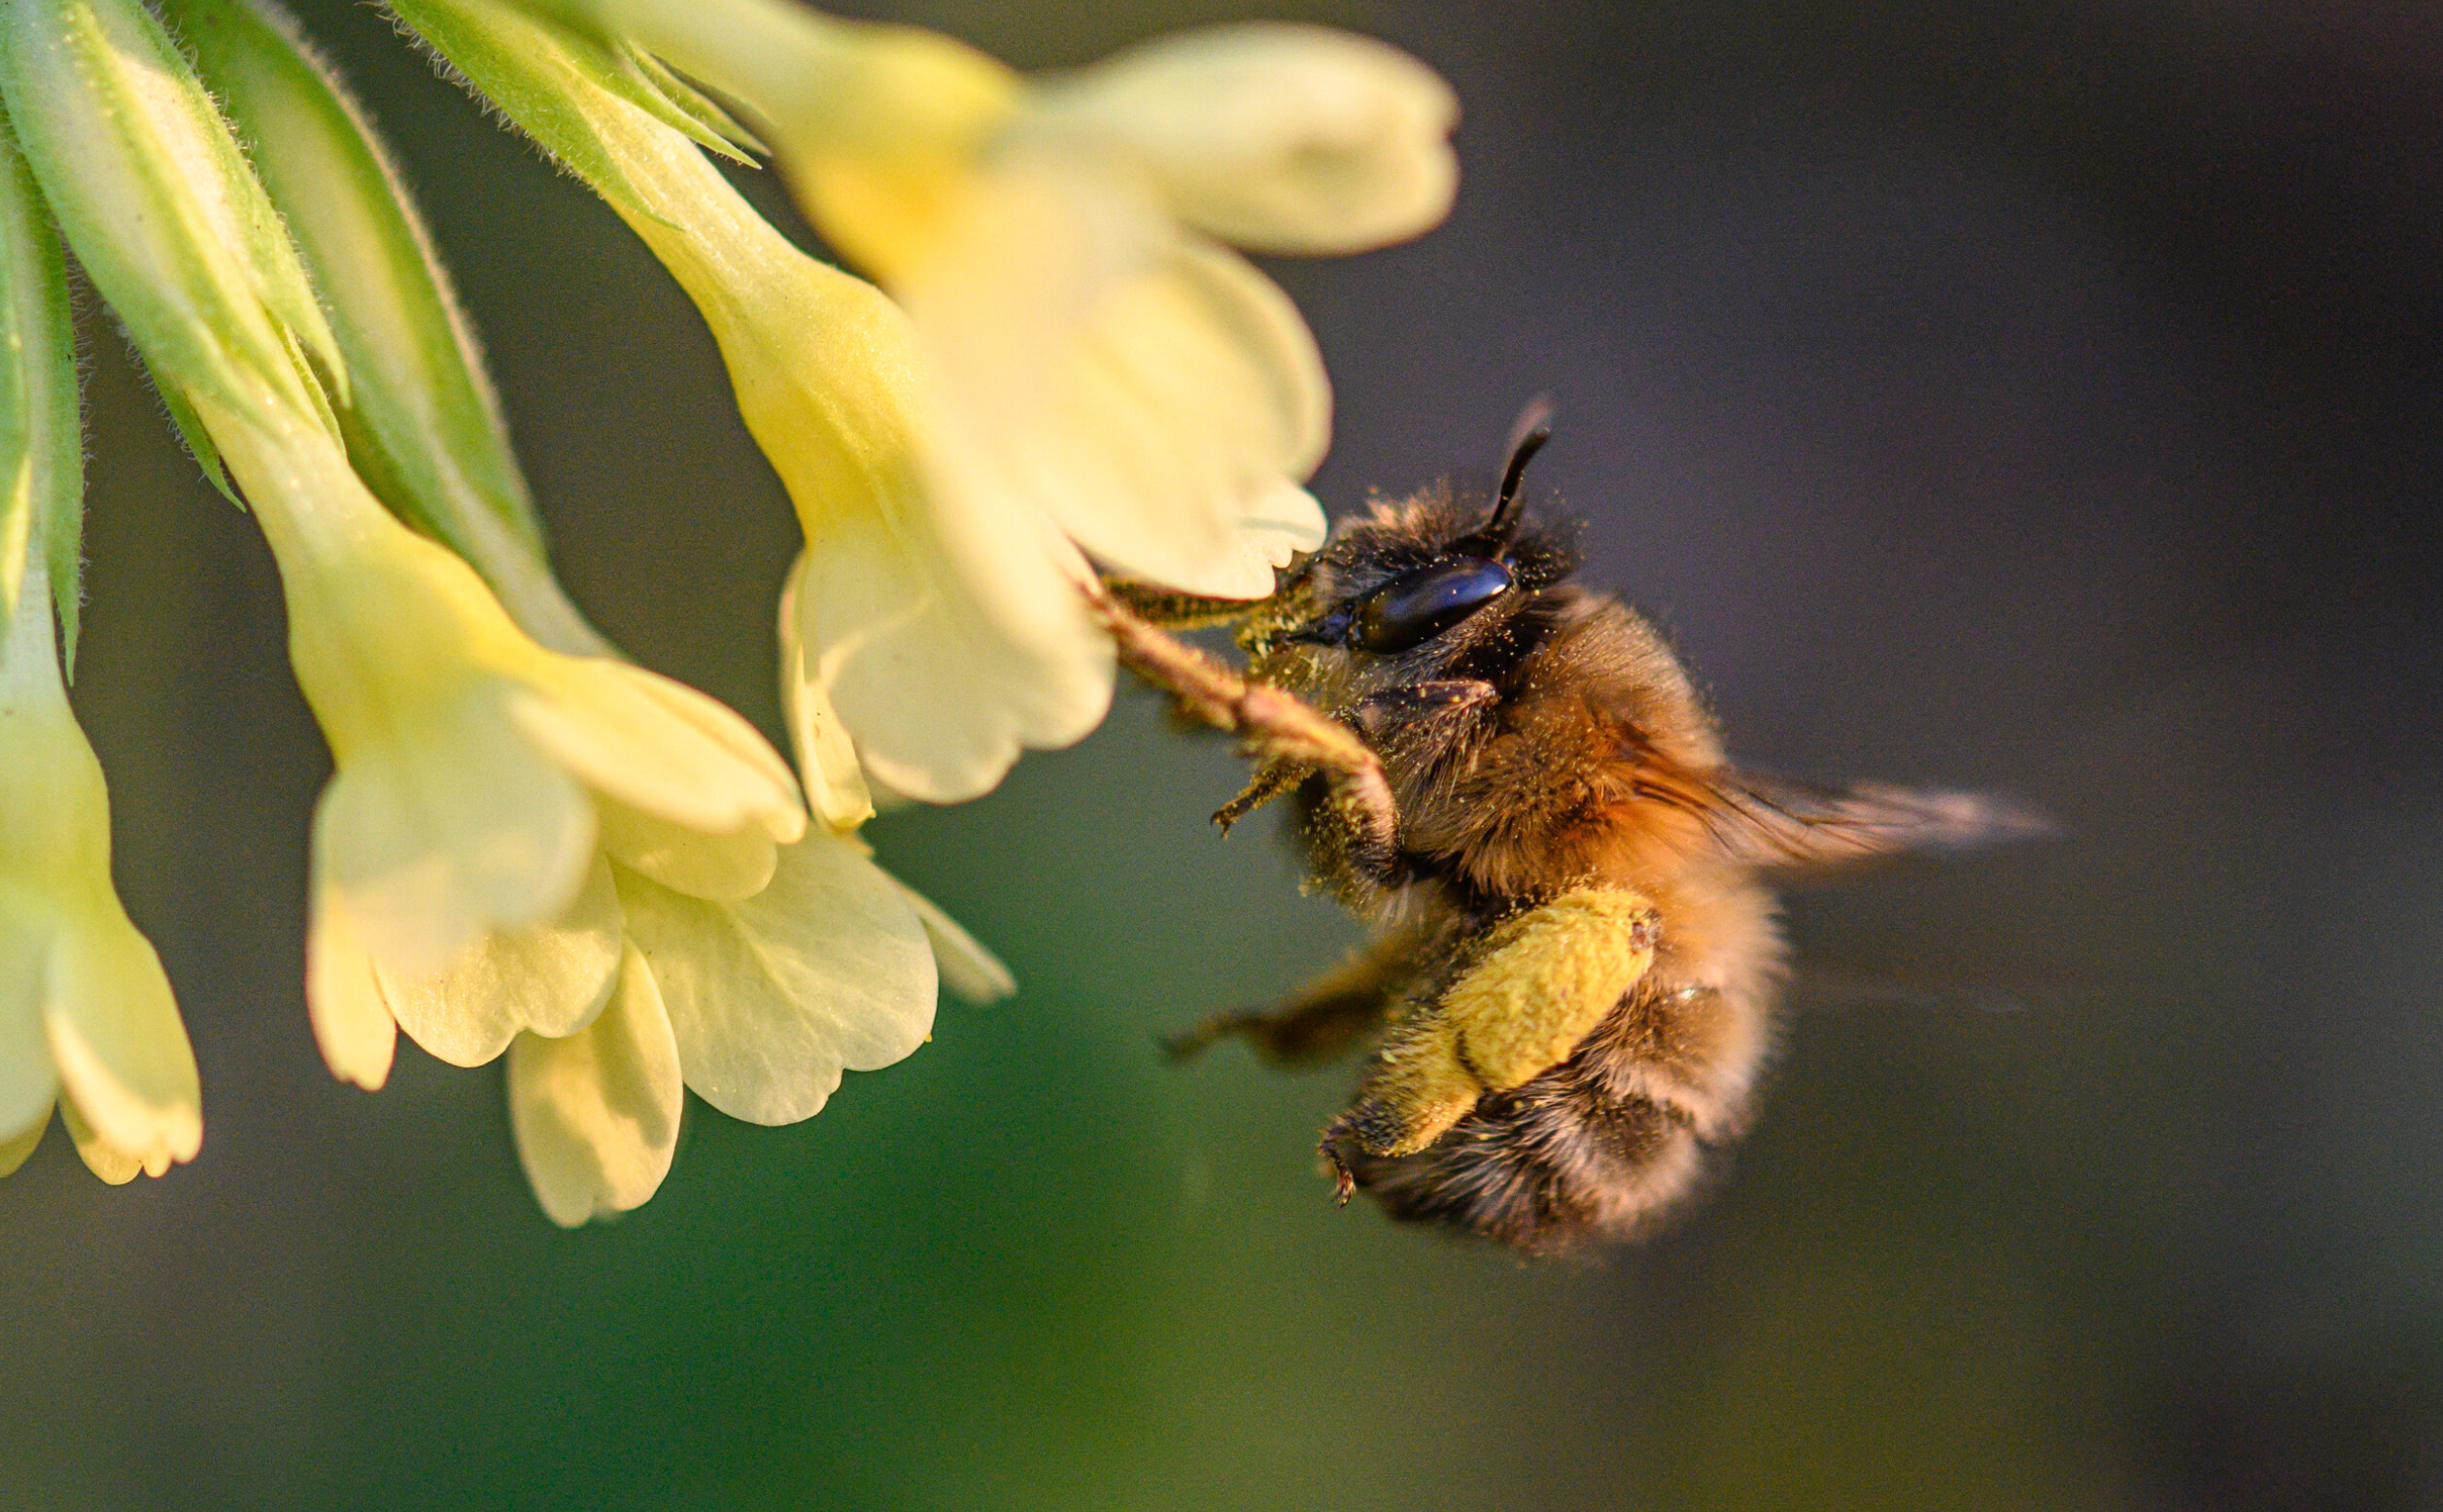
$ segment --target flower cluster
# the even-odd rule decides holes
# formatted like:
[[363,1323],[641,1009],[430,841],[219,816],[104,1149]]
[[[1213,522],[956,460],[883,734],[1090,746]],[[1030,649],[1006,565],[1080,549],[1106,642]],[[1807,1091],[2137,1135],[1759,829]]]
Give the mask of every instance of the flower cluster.
[[[1098,567],[1204,596],[1255,598],[1324,525],[1302,484],[1326,445],[1329,395],[1315,346],[1286,296],[1234,251],[1352,252],[1420,232],[1448,208],[1453,100],[1430,72],[1383,46],[1308,27],[1245,27],[1166,40],[1072,75],[1030,81],[936,34],[836,20],[783,0],[390,0],[398,25],[620,214],[694,300],[720,346],[742,416],[795,502],[808,541],[779,606],[779,669],[794,764],[726,706],[621,657],[560,591],[465,320],[378,139],[287,17],[259,0],[24,0],[0,8],[0,1172],[25,1158],[56,1106],[90,1167],[114,1181],[194,1156],[203,1129],[195,1065],[161,968],[113,890],[104,782],[63,694],[77,628],[82,442],[61,240],[130,338],[199,463],[260,525],[281,573],[295,674],[335,759],[314,817],[304,1004],[332,1073],[379,1088],[399,1033],[456,1066],[504,1058],[516,1148],[544,1211],[567,1225],[641,1204],[669,1172],[687,1089],[733,1117],[781,1124],[817,1113],[845,1071],[890,1065],[929,1037],[938,986],[980,1000],[1011,991],[1007,971],[950,920],[879,869],[858,835],[876,789],[944,803],[987,791],[1022,750],[1073,742],[1099,722],[1112,697],[1114,650],[1085,608]],[[769,153],[823,235],[874,282],[809,257],[755,213],[707,155]]]

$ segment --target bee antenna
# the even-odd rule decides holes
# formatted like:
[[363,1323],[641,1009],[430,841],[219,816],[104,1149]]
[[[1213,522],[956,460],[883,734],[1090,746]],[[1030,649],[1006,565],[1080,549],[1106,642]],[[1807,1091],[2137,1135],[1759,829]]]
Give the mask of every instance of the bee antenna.
[[1517,510],[1518,493],[1527,466],[1551,436],[1550,422],[1556,407],[1550,395],[1541,394],[1529,401],[1512,427],[1508,444],[1508,459],[1493,514],[1475,536],[1495,546],[1497,555],[1507,548],[1518,528]]

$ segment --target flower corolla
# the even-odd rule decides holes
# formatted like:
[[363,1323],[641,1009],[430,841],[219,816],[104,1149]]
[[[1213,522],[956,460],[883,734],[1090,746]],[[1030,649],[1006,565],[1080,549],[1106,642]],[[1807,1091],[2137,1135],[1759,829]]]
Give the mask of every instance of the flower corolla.
[[0,1174],[16,1168],[38,1143],[55,1102],[88,1167],[116,1184],[194,1157],[202,1138],[197,1066],[157,954],[129,919],[112,882],[109,807],[102,771],[70,711],[56,656],[52,604],[37,554],[0,646]]

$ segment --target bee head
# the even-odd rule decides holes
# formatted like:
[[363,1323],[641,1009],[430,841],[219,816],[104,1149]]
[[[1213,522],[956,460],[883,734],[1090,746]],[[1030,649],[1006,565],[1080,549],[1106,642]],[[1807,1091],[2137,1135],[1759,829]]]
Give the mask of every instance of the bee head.
[[1567,549],[1547,531],[1528,531],[1520,491],[1527,466],[1551,436],[1541,402],[1530,407],[1514,433],[1498,493],[1484,513],[1445,489],[1431,490],[1396,504],[1377,504],[1372,517],[1347,521],[1319,554],[1286,572],[1275,612],[1259,616],[1242,639],[1258,656],[1276,646],[1318,646],[1377,657],[1395,656],[1435,642],[1487,610],[1566,576],[1572,566]]

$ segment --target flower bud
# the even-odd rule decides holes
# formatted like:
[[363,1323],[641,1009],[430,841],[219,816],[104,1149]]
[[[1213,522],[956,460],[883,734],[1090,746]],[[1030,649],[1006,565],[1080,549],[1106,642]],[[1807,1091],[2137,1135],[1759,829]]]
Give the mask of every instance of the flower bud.
[[199,457],[213,466],[211,441],[195,427],[192,404],[202,395],[236,413],[254,413],[268,396],[293,411],[327,415],[324,384],[344,395],[346,374],[335,341],[284,226],[212,101],[159,23],[138,0],[26,0],[0,8],[0,95],[44,194],[89,278],[134,339]]

